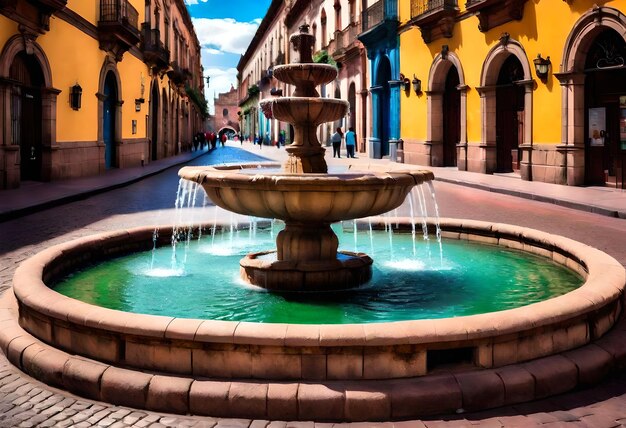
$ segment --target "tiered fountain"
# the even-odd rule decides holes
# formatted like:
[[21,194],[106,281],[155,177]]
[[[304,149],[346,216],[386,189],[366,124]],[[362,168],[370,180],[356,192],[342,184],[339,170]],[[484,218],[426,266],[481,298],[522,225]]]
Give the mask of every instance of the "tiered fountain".
[[294,96],[265,101],[260,104],[266,115],[293,124],[295,131],[294,142],[286,148],[289,156],[280,173],[257,173],[248,169],[237,171],[206,167],[185,167],[178,172],[181,177],[201,184],[212,201],[224,209],[249,216],[282,219],[286,227],[278,234],[276,255],[271,252],[250,254],[240,261],[242,277],[252,284],[276,291],[322,291],[346,289],[361,285],[370,279],[372,259],[364,253],[337,252],[338,240],[330,225],[334,222],[377,215],[390,211],[401,205],[413,187],[434,178],[431,171],[412,170],[378,173],[328,174],[324,151],[315,133],[320,124],[343,118],[348,110],[348,103],[342,100],[320,98],[315,87],[334,81],[338,71],[333,65],[312,63],[313,35],[309,34],[307,25],[302,25],[299,33],[292,35],[290,40],[299,56],[294,64],[276,66],[273,73],[278,80],[295,86]]
[[[14,295],[5,292],[0,298],[0,348],[13,364],[40,380],[86,397],[131,407],[178,413],[270,420],[373,421],[416,418],[423,415],[481,409],[533,400],[599,381],[614,367],[626,365],[624,346],[626,331],[619,328],[609,331],[621,315],[626,272],[616,260],[598,250],[560,236],[511,225],[444,218],[441,223],[444,238],[492,244],[493,251],[523,250],[577,271],[586,283],[567,293],[529,304],[524,298],[514,309],[473,312],[471,316],[381,322],[375,315],[359,324],[330,325],[324,317],[318,324],[298,324],[289,316],[284,324],[211,317],[182,318],[171,313],[170,295],[188,295],[182,283],[164,284],[151,279],[139,303],[161,304],[165,312],[149,316],[135,306],[127,312],[128,295],[136,286],[120,282],[120,278],[134,276],[127,270],[108,283],[98,277],[98,287],[105,297],[120,297],[114,309],[102,307],[97,299],[90,304],[61,294],[53,288],[69,275],[92,264],[127,255],[169,244],[174,228],[162,227],[155,239],[153,226],[99,234],[53,246],[24,261],[13,276]],[[249,282],[272,290],[287,291],[336,290],[358,286],[368,279],[371,260],[364,254],[337,252],[337,239],[328,225],[336,221],[379,214],[397,207],[414,185],[434,178],[431,172],[409,170],[403,172],[328,174],[321,147],[314,134],[318,124],[345,116],[346,102],[317,98],[314,86],[332,80],[336,74],[334,67],[309,63],[313,37],[304,29],[291,39],[300,55],[300,63],[275,68],[276,77],[297,87],[294,96],[264,102],[263,109],[275,117],[295,124],[296,140],[288,149],[290,157],[279,173],[251,167],[183,168],[179,175],[201,184],[215,204],[238,213],[285,220],[286,228],[277,238],[277,256],[258,252],[241,260],[241,272]],[[202,297],[189,293],[201,306],[219,303],[208,286],[230,286],[213,277],[203,280],[190,274]],[[462,281],[456,288],[462,302],[478,300]],[[294,294],[280,295],[241,289],[276,300],[293,300]],[[445,301],[450,295],[443,286],[450,278],[446,276],[430,288],[443,290]],[[409,279],[408,286],[421,292],[423,276]],[[411,219],[397,219],[401,229],[410,231]],[[79,296],[91,293],[92,289],[79,282]],[[515,290],[527,290],[528,282],[515,283]],[[164,290],[165,298],[155,299],[156,289]],[[236,309],[243,313],[247,302],[240,301]],[[493,262],[481,260],[467,270]],[[345,293],[349,299],[366,288]],[[518,271],[533,271],[532,262]],[[502,292],[497,281],[493,293]],[[410,301],[415,306],[429,300]],[[401,303],[390,308],[398,313]],[[557,280],[547,282],[550,290]],[[492,277],[505,276],[498,270]]]

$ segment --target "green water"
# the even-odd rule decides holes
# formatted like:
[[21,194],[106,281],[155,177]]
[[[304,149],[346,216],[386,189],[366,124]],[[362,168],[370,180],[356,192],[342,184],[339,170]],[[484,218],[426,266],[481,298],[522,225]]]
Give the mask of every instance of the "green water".
[[67,296],[100,306],[130,312],[192,318],[248,321],[270,323],[332,324],[382,322],[453,317],[505,310],[530,304],[563,294],[580,286],[583,280],[571,271],[542,258],[493,246],[444,239],[441,246],[433,239],[425,242],[420,236],[414,243],[410,234],[359,231],[356,236],[334,227],[340,239],[340,250],[367,252],[374,260],[372,281],[361,288],[341,293],[278,295],[244,284],[239,278],[239,260],[248,252],[274,248],[276,231],[258,230],[254,236],[247,230],[232,233],[222,232],[191,241],[189,245],[179,244],[175,253],[168,247],[111,260],[73,274],[54,286],[55,290]]

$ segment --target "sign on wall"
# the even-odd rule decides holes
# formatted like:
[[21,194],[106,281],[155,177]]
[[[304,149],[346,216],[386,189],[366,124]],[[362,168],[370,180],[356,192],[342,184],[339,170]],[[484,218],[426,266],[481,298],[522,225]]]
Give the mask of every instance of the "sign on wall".
[[588,137],[590,146],[604,146],[606,134],[606,110],[603,106],[599,108],[590,108],[588,111],[589,135]]

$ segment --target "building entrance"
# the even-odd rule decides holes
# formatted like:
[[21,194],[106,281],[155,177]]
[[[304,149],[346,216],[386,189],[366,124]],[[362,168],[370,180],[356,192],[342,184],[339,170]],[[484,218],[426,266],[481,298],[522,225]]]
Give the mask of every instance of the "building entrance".
[[626,161],[626,44],[621,36],[614,31],[607,29],[596,37],[587,55],[585,66],[585,137],[585,184],[625,188],[626,174],[624,168]]
[[12,141],[14,145],[19,145],[20,151],[20,177],[22,181],[29,180],[42,180],[42,138],[42,89],[44,82],[42,70],[34,56],[27,55],[24,51],[16,55],[10,69],[10,78],[18,83],[12,89],[11,108],[11,125]]
[[519,169],[520,156],[518,147],[523,141],[524,95],[524,87],[515,83],[524,79],[523,67],[515,55],[510,55],[504,62],[499,73],[496,92],[496,172],[511,172]]
[[116,152],[115,148],[116,112],[118,102],[117,91],[117,86],[113,72],[108,72],[105,82],[104,91],[105,99],[103,105],[103,137],[105,148],[105,168],[108,169],[115,167],[115,158]]
[[457,166],[457,145],[460,140],[460,93],[457,88],[459,84],[459,75],[455,66],[451,66],[447,74],[443,99],[443,166]]

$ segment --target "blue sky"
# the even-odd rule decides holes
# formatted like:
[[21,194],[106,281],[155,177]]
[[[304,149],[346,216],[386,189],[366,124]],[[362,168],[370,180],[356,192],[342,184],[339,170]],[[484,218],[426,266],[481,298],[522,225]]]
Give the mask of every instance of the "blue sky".
[[202,48],[202,64],[204,68],[204,74],[211,76],[210,87],[204,92],[209,102],[211,113],[213,113],[213,100],[214,94],[229,91],[231,84],[236,86],[236,67],[240,57],[244,53],[269,6],[271,0],[185,0]]

